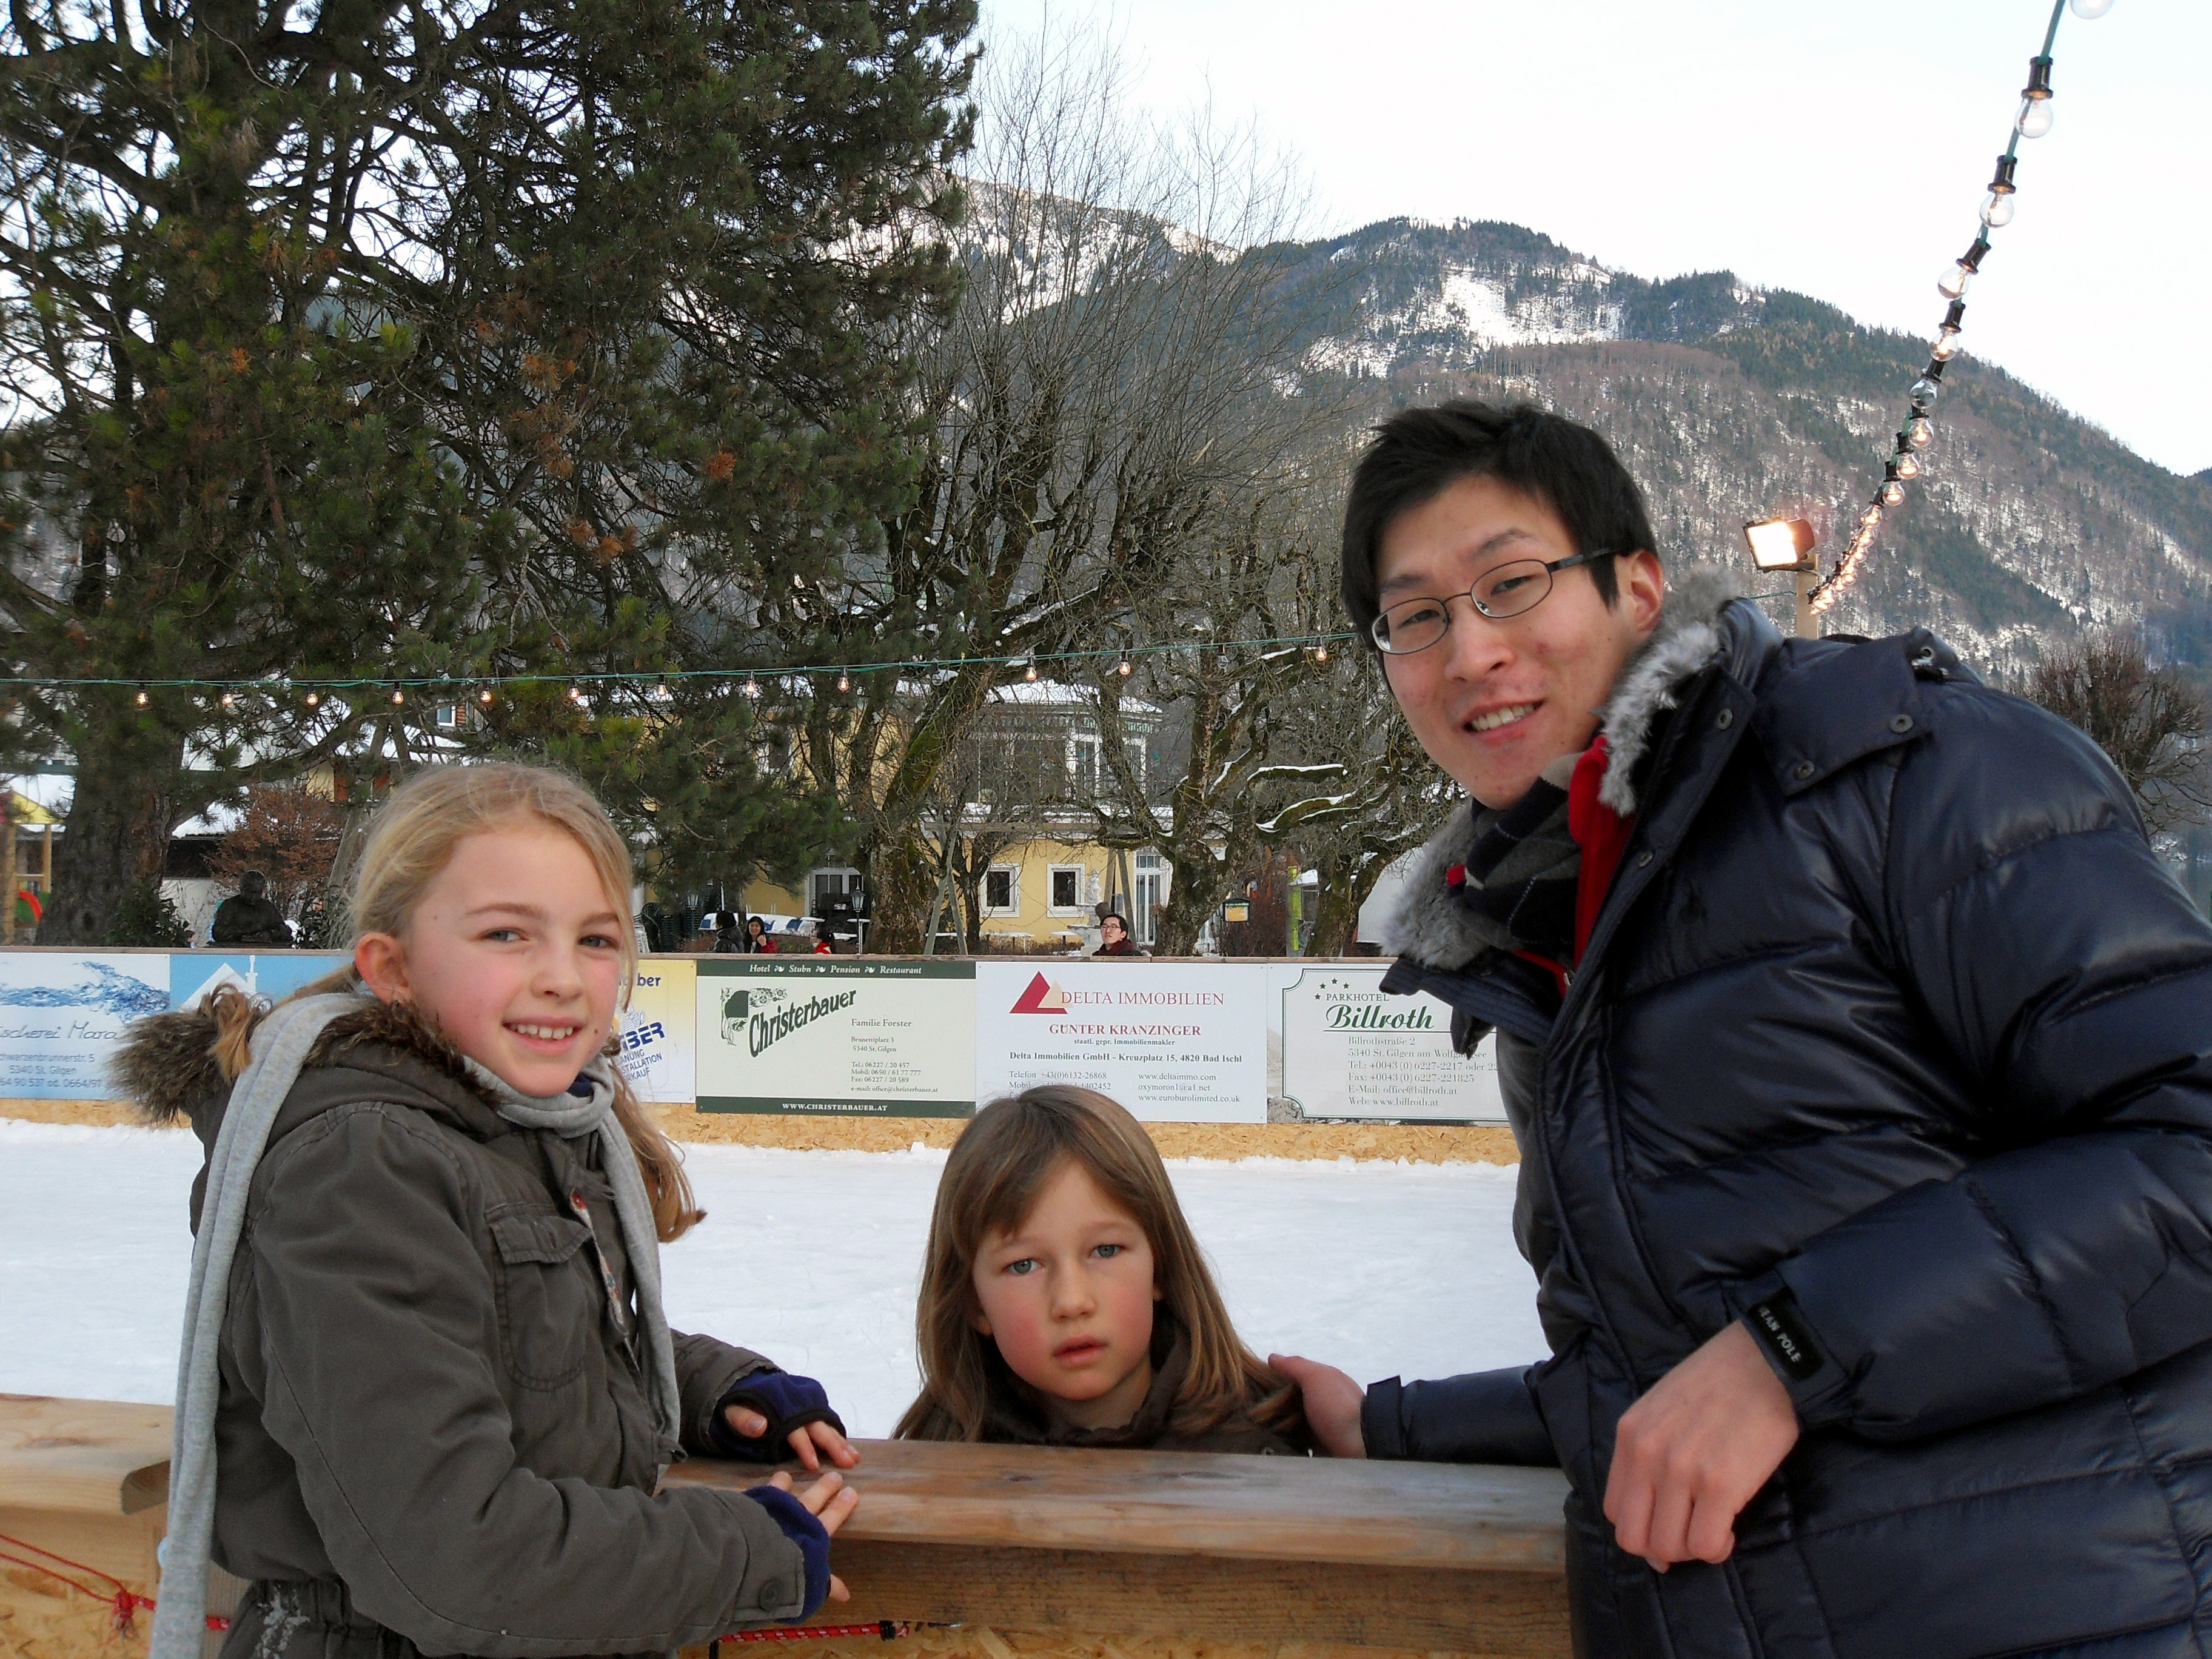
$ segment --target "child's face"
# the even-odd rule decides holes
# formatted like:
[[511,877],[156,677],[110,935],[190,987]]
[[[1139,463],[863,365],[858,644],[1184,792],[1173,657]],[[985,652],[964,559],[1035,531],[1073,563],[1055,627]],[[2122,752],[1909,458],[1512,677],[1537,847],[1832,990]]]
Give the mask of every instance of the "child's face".
[[1152,1382],[1150,1349],[1158,1291],[1152,1249],[1137,1221],[1107,1196],[1082,1166],[1070,1159],[1049,1178],[1029,1214],[1014,1231],[988,1234],[973,1267],[976,1329],[994,1339],[1010,1369],[1045,1396],[1057,1426],[1115,1427],[1133,1419]]
[[525,1095],[543,1097],[562,1092],[608,1038],[622,985],[621,920],[584,848],[571,836],[552,827],[520,826],[481,833],[461,840],[446,866],[428,885],[401,935],[368,934],[356,945],[356,964],[370,989],[385,1001],[411,1000],[459,1049]]

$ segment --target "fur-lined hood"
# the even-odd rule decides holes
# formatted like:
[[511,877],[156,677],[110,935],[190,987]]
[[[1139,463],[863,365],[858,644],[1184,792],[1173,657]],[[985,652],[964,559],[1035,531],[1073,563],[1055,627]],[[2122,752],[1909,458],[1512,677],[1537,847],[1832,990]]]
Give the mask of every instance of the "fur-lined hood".
[[[1723,647],[1717,614],[1741,591],[1735,574],[1720,567],[1698,565],[1669,585],[1659,622],[1624,671],[1600,715],[1610,758],[1600,793],[1601,802],[1625,817],[1636,811],[1635,774],[1648,751],[1659,716],[1676,706],[1680,687],[1717,659]],[[1474,840],[1469,814],[1456,807],[1444,826],[1416,856],[1403,901],[1383,930],[1385,954],[1409,956],[1433,967],[1457,969],[1490,947],[1474,930],[1465,910],[1448,892],[1444,872],[1466,859]]]
[[[213,1014],[202,1008],[149,1016],[131,1023],[109,1069],[120,1096],[133,1102],[147,1121],[165,1125],[189,1117],[195,1122],[227,1103],[231,1085],[224,1076],[215,1048],[220,1029]],[[461,1085],[495,1110],[496,1103],[471,1074],[462,1054],[405,1003],[386,1003],[364,994],[361,1011],[341,1016],[320,1034],[307,1061],[309,1067],[329,1065],[347,1051],[370,1044],[392,1050]]]

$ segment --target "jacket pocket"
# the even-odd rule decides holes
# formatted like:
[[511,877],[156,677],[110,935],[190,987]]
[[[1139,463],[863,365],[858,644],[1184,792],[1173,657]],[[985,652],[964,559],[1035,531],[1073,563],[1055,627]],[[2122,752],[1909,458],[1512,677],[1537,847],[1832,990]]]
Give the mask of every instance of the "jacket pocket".
[[587,1229],[574,1219],[550,1212],[491,1214],[488,1223],[501,1263],[497,1277],[499,1315],[510,1373],[520,1385],[537,1389],[553,1389],[574,1382],[582,1374],[597,1334],[600,1289],[588,1262],[576,1260],[590,1238]]

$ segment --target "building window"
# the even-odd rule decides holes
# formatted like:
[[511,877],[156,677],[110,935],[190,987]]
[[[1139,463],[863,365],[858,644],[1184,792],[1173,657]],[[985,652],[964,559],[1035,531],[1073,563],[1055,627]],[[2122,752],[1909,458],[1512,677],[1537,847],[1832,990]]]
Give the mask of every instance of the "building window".
[[1100,775],[1100,740],[1096,735],[1077,734],[1070,738],[1068,765],[1075,799],[1095,799],[1099,793]]
[[434,725],[437,729],[443,731],[453,731],[460,726],[460,711],[457,704],[441,704],[436,707],[434,716]]
[[1138,945],[1149,945],[1156,943],[1157,915],[1167,901],[1170,869],[1158,853],[1139,852],[1134,856],[1133,935]]
[[983,886],[983,908],[985,915],[994,916],[1012,916],[1018,915],[1019,908],[1019,866],[995,866],[986,871]]
[[1054,866],[1048,869],[1048,902],[1053,914],[1076,914],[1083,908],[1084,877],[1085,872],[1081,866]]

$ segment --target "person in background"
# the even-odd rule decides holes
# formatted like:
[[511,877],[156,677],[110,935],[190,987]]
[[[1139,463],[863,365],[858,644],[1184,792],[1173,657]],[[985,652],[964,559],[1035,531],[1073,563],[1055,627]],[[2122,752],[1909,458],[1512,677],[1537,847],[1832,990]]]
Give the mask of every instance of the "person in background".
[[240,877],[238,893],[222,902],[216,909],[210,926],[210,942],[216,946],[244,946],[259,949],[283,949],[293,946],[294,938],[281,910],[267,896],[266,876],[258,871],[248,871]]
[[714,942],[711,950],[713,954],[732,954],[743,953],[752,948],[738,929],[738,919],[734,912],[720,911],[714,915]]
[[775,946],[767,923],[758,915],[747,917],[742,949],[750,953],[775,953]]
[[818,924],[811,945],[811,953],[817,955],[831,955],[835,953],[833,939],[825,924]]
[[1536,1366],[1361,1389],[1341,1371],[1287,1358],[1318,1439],[1339,1455],[1561,1465],[1568,1477],[1567,1574],[1577,1656],[2144,1658],[2206,1652],[2212,1604],[2212,930],[2150,845],[2129,786],[2087,737],[2029,702],[1985,687],[1935,635],[1789,640],[1710,567],[1663,573],[1644,495],[1601,435],[1540,408],[1459,402],[1391,416],[1357,464],[1344,516],[1342,592],[1416,738],[1469,798],[1412,866],[1383,988],[1444,1000],[1463,1052],[1495,1029],[1497,1073],[1522,1156],[1515,1222],[1552,1355]]
[[1097,957],[1125,957],[1142,954],[1129,936],[1124,918],[1109,911],[1100,919],[1100,944],[1091,955]]

